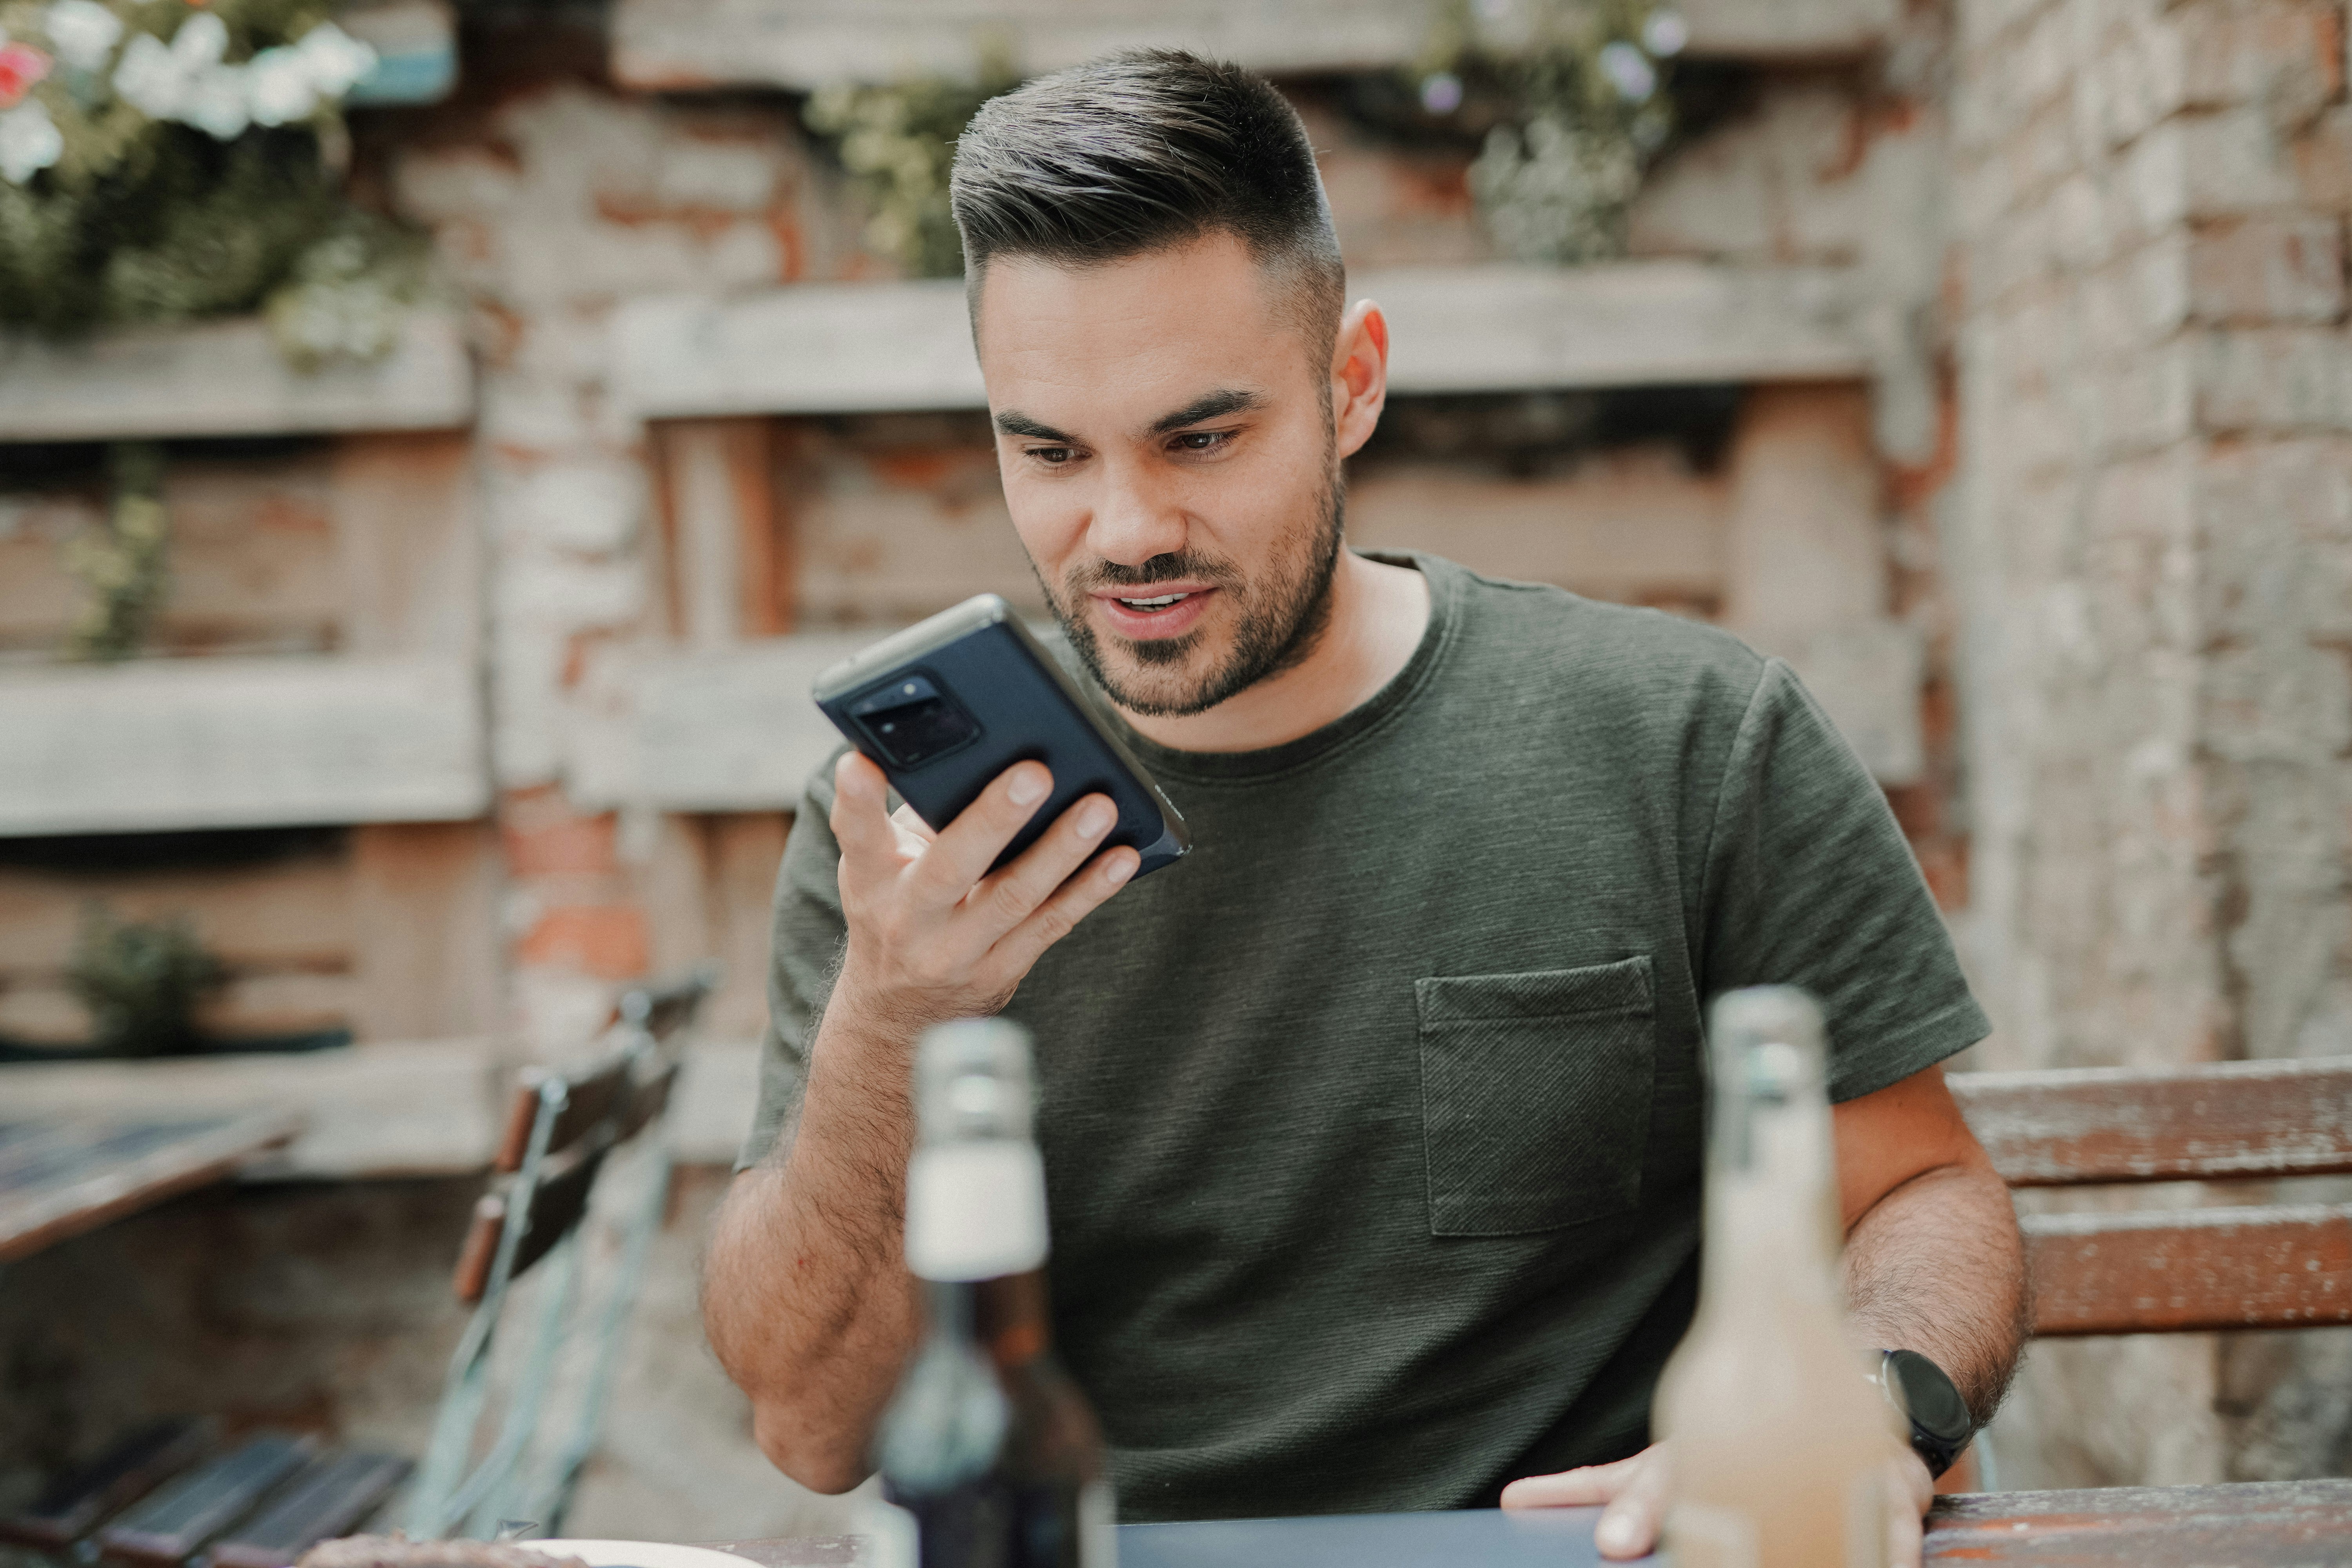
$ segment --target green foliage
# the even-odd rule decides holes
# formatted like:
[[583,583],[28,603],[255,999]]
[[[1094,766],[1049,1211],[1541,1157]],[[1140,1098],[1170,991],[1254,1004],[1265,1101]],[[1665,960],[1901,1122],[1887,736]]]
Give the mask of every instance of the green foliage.
[[204,949],[185,917],[147,923],[118,921],[102,904],[86,908],[78,942],[68,973],[68,984],[93,1017],[94,1045],[109,1055],[150,1056],[184,1054],[204,1048],[195,1012],[204,997],[225,983],[227,974],[221,962]]
[[1429,113],[1485,122],[1484,147],[1469,172],[1470,187],[1501,248],[1517,259],[1567,265],[1602,259],[1622,253],[1626,215],[1646,167],[1672,133],[1671,66],[1685,34],[1678,16],[1644,0],[1486,0],[1475,10],[1458,3],[1444,15],[1416,71],[1418,95]]
[[1013,86],[1008,74],[992,66],[978,85],[939,78],[913,79],[887,86],[834,85],[813,94],[804,110],[804,123],[830,142],[870,210],[866,243],[915,277],[954,277],[962,272],[961,250],[949,203],[949,179],[957,139],[982,103]]
[[[0,33],[24,46],[46,45],[57,57],[24,100],[27,109],[44,112],[60,138],[56,160],[19,182],[0,177],[0,322],[60,335],[111,324],[174,321],[257,310],[286,289],[305,296],[284,310],[316,318],[317,273],[351,274],[354,242],[366,251],[356,270],[385,273],[362,313],[374,316],[416,294],[412,241],[381,220],[364,220],[350,206],[334,163],[346,145],[335,97],[296,98],[303,111],[278,123],[248,123],[247,108],[235,110],[226,139],[122,87],[135,46],[172,43],[193,19],[217,18],[227,37],[222,65],[233,72],[269,49],[283,57],[329,18],[331,0],[209,0],[202,5],[103,0],[123,32],[95,66],[79,67],[46,31],[58,8],[31,0],[0,0]],[[394,340],[377,324],[362,331],[279,332],[291,358],[307,364],[333,353],[382,354]]]
[[161,496],[163,458],[161,447],[150,443],[118,442],[109,452],[112,489],[107,519],[95,530],[74,536],[65,543],[65,567],[85,587],[87,597],[68,637],[67,657],[89,660],[119,660],[137,651],[169,588],[169,523]]

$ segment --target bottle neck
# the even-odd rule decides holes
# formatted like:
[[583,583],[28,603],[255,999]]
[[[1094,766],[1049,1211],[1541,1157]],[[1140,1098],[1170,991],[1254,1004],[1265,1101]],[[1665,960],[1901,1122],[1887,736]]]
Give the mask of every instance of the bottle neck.
[[1841,1299],[1837,1278],[1840,1230],[1831,1121],[1817,1070],[1759,1074],[1736,1062],[1718,1074],[1713,1103],[1704,1241],[1703,1300],[1722,1300],[1769,1289],[1835,1305]]
[[1050,1352],[1051,1340],[1045,1275],[1041,1269],[973,1281],[926,1281],[926,1306],[930,1335],[970,1346],[1002,1370],[1012,1371],[1029,1365]]

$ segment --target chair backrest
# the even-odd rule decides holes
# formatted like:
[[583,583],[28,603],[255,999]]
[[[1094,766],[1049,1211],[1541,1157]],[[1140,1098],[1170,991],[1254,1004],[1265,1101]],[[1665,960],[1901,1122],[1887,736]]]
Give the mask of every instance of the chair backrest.
[[[2168,1181],[2233,1182],[2352,1173],[2352,1058],[2318,1060],[2238,1062],[2163,1069],[2108,1068],[1952,1074],[1948,1080],[1965,1118],[2011,1187],[2096,1186]],[[2035,1292],[2035,1333],[2044,1336],[2277,1328],[2352,1323],[2352,1205],[2298,1204],[2042,1215],[2022,1217]]]
[[[661,1127],[681,1065],[682,1039],[719,977],[707,965],[677,982],[625,993],[603,1035],[605,1052],[580,1068],[534,1068],[519,1084],[494,1165],[490,1189],[478,1202],[459,1254],[455,1293],[475,1311],[453,1359],[435,1430],[407,1508],[411,1536],[488,1535],[504,1517],[529,1518],[555,1533],[600,1419],[611,1363],[667,1194],[669,1156],[666,1141],[644,1136]],[[620,1264],[583,1305],[579,1236],[600,1176],[618,1151],[646,1142],[645,1180],[621,1224]],[[550,1258],[552,1274],[540,1281],[530,1331],[516,1360],[497,1437],[478,1458],[476,1440],[489,1397],[491,1356],[510,1287]],[[569,1371],[584,1388],[551,1463],[541,1464],[539,1420],[553,1383]],[[585,1320],[585,1345],[574,1344],[573,1330]]]

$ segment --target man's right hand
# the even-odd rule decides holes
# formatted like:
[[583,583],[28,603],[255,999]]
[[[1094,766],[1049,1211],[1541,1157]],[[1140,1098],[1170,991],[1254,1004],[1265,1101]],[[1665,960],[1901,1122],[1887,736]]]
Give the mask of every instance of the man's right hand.
[[831,825],[840,847],[839,886],[847,930],[847,950],[826,1011],[828,1019],[907,1039],[930,1024],[1000,1012],[1039,956],[1127,882],[1140,863],[1137,851],[1124,845],[1096,856],[1097,847],[1117,821],[1116,805],[1102,794],[1081,798],[1018,858],[992,874],[988,868],[1052,792],[1051,773],[1040,762],[1021,762],[1000,775],[945,829],[934,835],[908,808],[887,812],[887,779],[872,761],[852,751],[837,763]]

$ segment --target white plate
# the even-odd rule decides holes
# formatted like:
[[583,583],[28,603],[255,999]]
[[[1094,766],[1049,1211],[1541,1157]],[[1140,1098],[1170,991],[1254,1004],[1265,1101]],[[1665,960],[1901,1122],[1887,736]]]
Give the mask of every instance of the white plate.
[[577,1557],[593,1568],[759,1568],[748,1558],[708,1548],[659,1542],[611,1540],[547,1539],[518,1542],[514,1544],[557,1558]]

